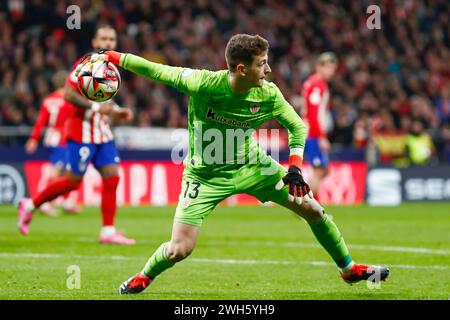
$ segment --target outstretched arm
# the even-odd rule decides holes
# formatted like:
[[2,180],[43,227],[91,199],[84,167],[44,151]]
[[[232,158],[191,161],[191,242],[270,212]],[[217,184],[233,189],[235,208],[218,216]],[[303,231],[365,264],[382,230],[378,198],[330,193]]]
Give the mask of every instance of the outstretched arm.
[[121,53],[114,51],[106,50],[108,51],[100,50],[99,53],[94,53],[91,57],[91,59],[97,59],[106,60],[129,71],[153,80],[163,83],[191,96],[197,94],[206,75],[212,71],[199,70],[181,67],[175,67],[152,62],[141,57],[128,53]]

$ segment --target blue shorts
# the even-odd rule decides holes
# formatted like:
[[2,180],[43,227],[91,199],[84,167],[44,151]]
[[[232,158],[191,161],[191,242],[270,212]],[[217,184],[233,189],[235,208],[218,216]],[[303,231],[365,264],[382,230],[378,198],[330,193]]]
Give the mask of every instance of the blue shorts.
[[88,166],[91,161],[96,168],[100,168],[107,165],[115,164],[119,164],[120,162],[118,151],[113,141],[101,144],[79,143],[72,141],[68,141],[68,164],[67,169],[76,174],[84,175]]
[[62,168],[65,168],[68,162],[68,158],[67,147],[58,146],[56,147],[50,147],[49,150],[50,156],[49,156],[51,164],[55,166],[58,166]]
[[313,167],[327,167],[329,162],[329,157],[327,152],[324,152],[320,150],[318,140],[317,138],[310,138],[306,140],[305,151],[305,160],[308,160]]

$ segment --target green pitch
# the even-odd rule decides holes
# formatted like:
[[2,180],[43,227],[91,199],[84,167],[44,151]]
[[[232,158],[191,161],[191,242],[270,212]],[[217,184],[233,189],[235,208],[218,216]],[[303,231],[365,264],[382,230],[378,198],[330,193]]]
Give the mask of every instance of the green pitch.
[[[277,207],[218,207],[203,225],[197,248],[192,255],[163,274],[143,293],[135,296],[119,296],[116,291],[121,282],[141,269],[148,258],[160,243],[169,239],[174,207],[155,208],[145,207],[119,209],[117,227],[126,229],[127,235],[136,239],[138,244],[132,247],[106,246],[97,243],[100,220],[99,208],[87,208],[79,215],[62,215],[56,219],[38,214],[33,221],[29,237],[20,236],[16,228],[16,208],[9,206],[0,206],[0,299],[450,299],[450,215],[449,204],[408,204],[397,208],[351,207],[328,207],[327,212],[333,216],[349,245],[352,256],[358,262],[390,266],[391,272],[387,282],[382,282],[380,288],[368,288],[365,282],[350,286],[341,281],[331,260],[315,240],[307,224],[284,209]],[[80,288],[69,289],[67,285],[75,285],[71,265],[80,270]]]

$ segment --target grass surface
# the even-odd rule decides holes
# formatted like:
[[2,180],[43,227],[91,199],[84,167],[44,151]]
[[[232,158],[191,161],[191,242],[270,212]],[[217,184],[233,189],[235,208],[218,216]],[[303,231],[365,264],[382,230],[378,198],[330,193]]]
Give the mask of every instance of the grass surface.
[[[11,206],[0,206],[0,299],[388,299],[450,299],[450,212],[448,204],[414,204],[392,208],[359,206],[355,207],[328,207],[327,212],[333,216],[350,248],[351,256],[358,262],[391,266],[390,278],[377,289],[370,289],[365,282],[350,286],[342,281],[326,252],[319,246],[307,224],[281,207],[218,207],[204,223],[196,249],[190,257],[164,273],[142,294],[130,296],[118,296],[117,289],[122,282],[142,268],[148,258],[161,242],[169,240],[174,207],[159,207],[120,208],[117,223],[119,229],[124,228],[129,236],[137,239],[137,245],[131,247],[99,245],[98,234],[101,220],[98,208],[86,208],[78,215],[62,215],[56,218],[36,214],[32,223],[30,236],[22,237],[16,229],[16,208]],[[67,288],[68,268],[74,265],[80,267],[80,290]]]

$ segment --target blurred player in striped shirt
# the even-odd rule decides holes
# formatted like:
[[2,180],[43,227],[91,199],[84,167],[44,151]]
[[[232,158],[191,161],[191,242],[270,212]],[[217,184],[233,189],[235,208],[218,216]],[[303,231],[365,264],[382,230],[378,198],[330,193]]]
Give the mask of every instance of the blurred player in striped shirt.
[[[64,99],[64,87],[68,72],[62,70],[54,74],[52,80],[56,90],[47,96],[43,101],[38,118],[30,136],[26,143],[25,148],[26,152],[30,154],[35,152],[39,144],[40,137],[45,127],[47,127],[43,141],[43,145],[49,148],[50,155],[49,158],[51,165],[49,182],[63,175],[66,166],[68,162],[67,145],[64,129],[64,124],[69,112],[69,105]],[[70,191],[63,196],[62,208],[67,212],[77,212],[81,209],[69,197]],[[57,212],[48,201],[39,207],[44,214],[54,216]]]
[[[78,90],[77,79],[74,73],[77,66],[83,59],[79,59],[74,65],[65,85],[65,99],[69,104],[69,114],[65,124],[65,129],[68,147],[68,171],[66,176],[56,179],[41,192],[31,199],[24,199],[19,203],[18,222],[19,231],[25,235],[29,233],[29,224],[32,218],[33,211],[44,203],[50,201],[67,192],[77,189],[81,182],[89,164],[92,163],[102,176],[102,185],[101,210],[103,223],[100,232],[99,242],[105,244],[116,244],[133,245],[135,241],[124,236],[116,231],[114,223],[117,208],[116,199],[116,192],[119,181],[118,165],[120,161],[118,151],[115,146],[112,132],[109,125],[109,118],[130,121],[133,117],[133,112],[129,109],[120,107],[111,101],[100,103],[89,101]],[[115,50],[117,43],[117,35],[114,28],[105,24],[98,27],[92,40],[92,46],[94,50],[103,49]]]
[[307,158],[313,168],[313,178],[310,184],[311,189],[318,201],[318,192],[321,181],[325,178],[328,173],[328,164],[329,160],[328,153],[330,149],[330,143],[327,137],[326,126],[326,121],[330,96],[327,82],[330,81],[336,72],[337,66],[337,58],[335,54],[331,52],[324,52],[317,57],[316,66],[316,71],[305,81],[302,91],[302,96],[304,100],[304,113],[303,117],[308,129],[308,136],[306,141],[305,150],[306,160]]

